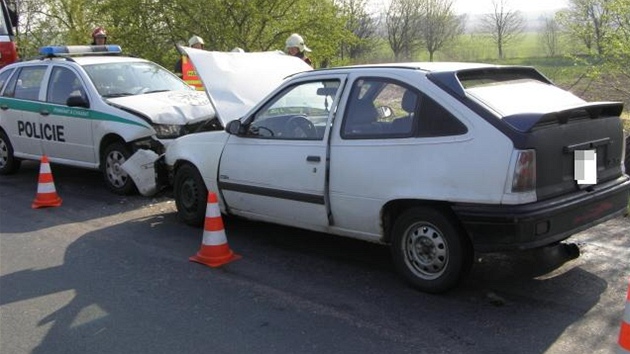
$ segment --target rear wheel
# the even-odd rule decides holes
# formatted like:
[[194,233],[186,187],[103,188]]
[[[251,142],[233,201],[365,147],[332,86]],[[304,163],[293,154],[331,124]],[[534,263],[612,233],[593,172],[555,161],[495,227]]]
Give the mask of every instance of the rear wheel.
[[427,207],[416,207],[406,211],[400,215],[394,224],[391,250],[395,266],[404,278],[415,287],[423,291],[431,293],[439,293],[444,292],[454,287],[466,276],[472,265],[473,255],[472,246],[453,218],[446,213]]
[[21,160],[14,158],[14,151],[11,143],[8,137],[5,132],[0,130],[0,175],[8,175],[16,172],[19,168],[21,164]]
[[122,169],[122,165],[131,155],[131,153],[127,146],[120,142],[114,142],[106,147],[103,153],[103,157],[102,166],[104,177],[106,184],[110,190],[117,194],[126,195],[133,193],[136,189],[133,181],[129,175]]
[[178,169],[175,176],[174,187],[174,196],[178,213],[178,217],[187,224],[194,226],[202,226],[205,218],[207,199],[208,192],[202,177],[196,168],[190,164],[185,164]]

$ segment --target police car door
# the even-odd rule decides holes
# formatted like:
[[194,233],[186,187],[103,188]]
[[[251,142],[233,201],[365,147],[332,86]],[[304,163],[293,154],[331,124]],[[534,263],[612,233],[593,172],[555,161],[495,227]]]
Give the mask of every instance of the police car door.
[[287,87],[259,109],[243,124],[247,131],[237,135],[230,135],[221,158],[219,177],[219,186],[231,213],[266,221],[321,230],[328,226],[328,207],[326,201],[328,135],[342,78],[328,76],[316,81],[306,81]]
[[47,155],[75,165],[90,167],[95,161],[95,150],[93,142],[92,125],[89,108],[83,107],[70,107],[66,104],[71,96],[82,97],[88,102],[83,83],[78,75],[69,67],[53,65],[47,85],[46,98],[41,110],[41,120],[43,132],[46,138],[43,140],[44,150]]
[[10,78],[2,94],[2,96],[0,108],[5,119],[7,132],[14,148],[15,155],[19,157],[33,158],[38,159],[42,154],[42,136],[39,121],[40,113],[39,115],[40,105],[39,98],[42,82],[47,69],[47,65],[33,65],[35,66],[21,67],[17,68],[14,73]]

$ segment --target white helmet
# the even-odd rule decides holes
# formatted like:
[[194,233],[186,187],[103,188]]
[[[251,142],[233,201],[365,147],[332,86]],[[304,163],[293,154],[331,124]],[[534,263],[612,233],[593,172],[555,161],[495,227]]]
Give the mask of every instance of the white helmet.
[[299,34],[295,33],[292,33],[287,39],[285,45],[285,50],[291,47],[296,47],[298,48],[300,52],[311,52],[311,50],[304,44],[304,40],[303,39]]
[[246,52],[241,48],[239,47],[236,47],[232,49],[231,52],[242,53]]
[[189,39],[188,43],[191,47],[195,44],[199,44],[203,45],[205,44],[202,38],[198,36],[194,35]]

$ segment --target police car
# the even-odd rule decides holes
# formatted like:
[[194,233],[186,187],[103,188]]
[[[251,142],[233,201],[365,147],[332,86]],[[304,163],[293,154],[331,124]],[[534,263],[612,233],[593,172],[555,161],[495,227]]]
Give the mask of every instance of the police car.
[[108,187],[117,194],[127,194],[135,191],[134,182],[121,166],[137,150],[150,150],[161,155],[170,140],[186,134],[213,128],[215,112],[205,92],[198,92],[169,71],[151,61],[121,55],[121,48],[116,45],[100,46],[51,46],[40,48],[41,59],[10,64],[0,71],[0,175],[17,172],[22,159],[39,159],[45,154],[50,162],[85,168],[102,170]]

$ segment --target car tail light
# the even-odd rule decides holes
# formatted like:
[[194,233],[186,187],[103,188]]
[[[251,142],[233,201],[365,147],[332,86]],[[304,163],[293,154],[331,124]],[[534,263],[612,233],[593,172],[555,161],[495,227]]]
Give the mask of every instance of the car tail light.
[[536,155],[535,150],[519,150],[517,154],[512,182],[512,192],[517,193],[533,191],[536,187]]
[[0,42],[0,68],[12,63],[18,60],[17,49],[15,42],[11,41],[6,42]]

